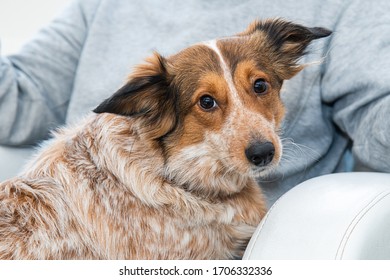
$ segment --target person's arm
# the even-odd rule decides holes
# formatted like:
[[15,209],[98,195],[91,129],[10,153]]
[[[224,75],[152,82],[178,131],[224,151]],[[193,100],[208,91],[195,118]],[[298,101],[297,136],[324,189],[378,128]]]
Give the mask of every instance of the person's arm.
[[353,142],[352,150],[355,158],[366,166],[377,171],[390,172],[390,20],[388,13],[390,5],[387,0],[381,1],[351,1],[351,3],[338,22],[338,26],[334,33],[331,41],[329,54],[326,60],[325,72],[322,82],[323,100],[333,107],[333,118],[338,127],[350,137]]
[[73,2],[61,15],[54,20],[45,28],[40,31],[31,41],[24,46],[18,54],[7,57],[0,57],[0,144],[13,145],[31,144],[39,140],[46,138],[50,129],[64,122],[68,105],[79,60],[88,31],[88,23],[92,18],[98,4],[99,0],[82,0]]

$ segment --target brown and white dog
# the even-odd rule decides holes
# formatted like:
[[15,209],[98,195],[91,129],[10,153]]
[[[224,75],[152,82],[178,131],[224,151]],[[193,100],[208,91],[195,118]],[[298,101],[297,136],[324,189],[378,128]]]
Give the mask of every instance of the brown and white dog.
[[123,87],[97,107],[85,121],[76,127],[61,129],[39,154],[22,175],[0,184],[0,259],[225,259],[241,257],[249,239],[266,211],[262,193],[254,178],[265,174],[276,167],[281,157],[282,148],[278,133],[284,110],[279,94],[283,81],[292,77],[303,68],[298,61],[311,41],[329,35],[331,31],[321,28],[309,28],[278,19],[253,22],[245,32],[234,36],[197,44],[166,58],[156,53],[137,68]]

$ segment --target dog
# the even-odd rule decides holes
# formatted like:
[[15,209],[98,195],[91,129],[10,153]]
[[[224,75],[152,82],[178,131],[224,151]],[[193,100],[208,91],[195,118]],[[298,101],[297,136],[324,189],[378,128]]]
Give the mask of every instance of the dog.
[[282,147],[279,136],[284,110],[280,97],[280,90],[284,80],[290,79],[305,67],[298,62],[311,41],[331,35],[330,31],[321,27],[308,28],[279,18],[253,22],[243,33],[194,45],[166,58],[156,52],[134,70],[123,87],[103,102],[79,124],[57,130],[21,175],[0,184],[0,259],[233,259],[241,257],[250,238],[266,211],[265,199],[255,179],[272,171],[281,159]]

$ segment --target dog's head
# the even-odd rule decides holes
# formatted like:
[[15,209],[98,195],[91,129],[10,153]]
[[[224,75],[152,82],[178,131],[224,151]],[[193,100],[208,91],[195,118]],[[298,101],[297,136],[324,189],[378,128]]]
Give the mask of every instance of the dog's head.
[[[197,44],[169,57],[165,58],[156,53],[142,65],[138,66],[125,85],[95,109],[96,113],[112,113],[136,118],[140,121],[139,132],[148,139],[156,140],[162,148],[166,161],[166,176],[179,184],[195,189],[209,188],[216,192],[223,188],[226,193],[235,192],[244,178],[263,174],[276,166],[281,157],[282,148],[278,132],[284,113],[284,108],[279,95],[283,81],[292,77],[304,67],[297,63],[312,40],[328,36],[331,32],[323,28],[309,28],[278,19],[276,20],[257,21],[250,25],[247,30],[234,36]],[[232,183],[223,182],[222,177]]]

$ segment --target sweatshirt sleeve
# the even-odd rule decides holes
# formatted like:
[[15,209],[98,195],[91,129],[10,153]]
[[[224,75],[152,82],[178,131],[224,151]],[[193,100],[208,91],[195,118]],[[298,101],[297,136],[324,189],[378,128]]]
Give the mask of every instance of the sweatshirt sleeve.
[[47,137],[49,130],[64,122],[79,60],[88,31],[88,16],[86,11],[90,12],[93,8],[92,0],[81,0],[73,2],[55,19],[46,27],[41,30],[32,40],[23,46],[19,53],[6,57],[0,57],[0,144],[15,145],[32,144]]
[[348,7],[338,21],[338,25],[334,31],[330,45],[322,83],[322,92],[324,102],[333,108],[333,119],[336,124],[352,141],[352,151],[356,159],[367,167],[382,172],[390,172],[390,18],[388,14],[390,7],[389,1],[351,1]]

